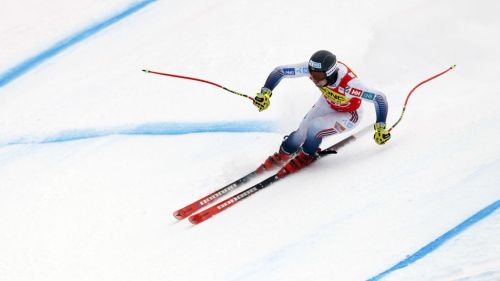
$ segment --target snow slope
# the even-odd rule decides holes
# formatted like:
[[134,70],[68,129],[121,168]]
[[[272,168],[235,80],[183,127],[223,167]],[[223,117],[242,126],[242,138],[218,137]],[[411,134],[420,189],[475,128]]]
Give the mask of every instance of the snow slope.
[[[498,2],[492,0],[384,1],[196,1],[154,1],[50,57],[0,87],[0,280],[416,280],[500,280],[500,176],[500,149],[495,141],[500,134],[496,76],[500,71]],[[289,177],[197,227],[171,217],[174,210],[254,169],[267,155],[275,151],[285,134],[293,130],[320,94],[307,79],[283,80],[274,93],[270,109],[260,113],[246,100],[205,84],[144,74],[142,68],[200,77],[249,94],[258,91],[270,71],[277,65],[305,61],[317,49],[330,49],[365,81],[386,93],[390,103],[389,124],[398,118],[406,95],[414,85],[456,63],[458,68],[420,88],[413,95],[402,123],[393,131],[393,139],[386,145],[378,147],[368,135],[298,174]],[[121,0],[104,3],[96,0],[36,2],[7,0],[0,14],[0,78],[18,65],[93,25],[104,22],[144,1]],[[362,128],[375,120],[372,105],[366,104]],[[340,141],[342,135],[324,140],[324,146]]]

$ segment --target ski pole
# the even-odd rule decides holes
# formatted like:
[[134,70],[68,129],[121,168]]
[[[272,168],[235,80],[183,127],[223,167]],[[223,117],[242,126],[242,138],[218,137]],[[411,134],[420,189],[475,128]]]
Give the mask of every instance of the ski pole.
[[427,79],[423,81],[418,84],[411,90],[407,96],[403,107],[402,112],[399,118],[395,124],[388,130],[389,132],[399,124],[399,123],[402,119],[404,115],[408,101],[411,95],[415,90],[417,88],[423,84],[424,84],[442,75],[455,68],[456,66],[457,65],[453,65],[446,70]]
[[184,76],[173,74],[158,72],[150,70],[143,69],[142,71],[146,73],[150,73],[160,75],[172,77],[177,78],[192,80],[209,84],[223,89],[229,92],[249,99],[253,101],[253,98],[249,96],[235,91],[227,88],[226,87],[210,81],[204,80],[199,78]]

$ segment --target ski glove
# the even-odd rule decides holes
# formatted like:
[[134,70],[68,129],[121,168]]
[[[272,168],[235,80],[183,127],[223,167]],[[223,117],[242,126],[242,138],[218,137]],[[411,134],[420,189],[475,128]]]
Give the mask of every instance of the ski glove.
[[271,90],[266,88],[262,88],[260,93],[257,93],[253,101],[253,103],[259,110],[259,112],[264,110],[268,108],[270,104],[270,97],[272,96],[272,92]]
[[382,145],[386,143],[391,137],[391,135],[387,129],[386,128],[386,124],[382,122],[378,123],[375,123],[374,127],[375,131],[374,135],[374,139],[377,144]]

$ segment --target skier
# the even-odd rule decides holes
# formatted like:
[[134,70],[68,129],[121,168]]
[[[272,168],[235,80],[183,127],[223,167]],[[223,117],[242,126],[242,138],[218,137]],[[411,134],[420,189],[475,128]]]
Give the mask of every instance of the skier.
[[388,109],[386,97],[382,92],[366,86],[348,66],[337,60],[335,55],[325,50],[321,50],[314,53],[308,62],[292,65],[278,66],[270,74],[260,92],[256,94],[253,103],[261,112],[269,107],[273,90],[283,78],[308,76],[323,94],[305,116],[298,129],[284,138],[278,152],[267,158],[265,162],[258,168],[257,172],[285,165],[277,174],[282,175],[294,172],[312,163],[317,155],[323,137],[346,132],[353,129],[359,124],[362,114],[362,99],[374,103],[376,115],[374,139],[377,144],[381,145],[386,143],[391,136],[386,127],[386,120]]

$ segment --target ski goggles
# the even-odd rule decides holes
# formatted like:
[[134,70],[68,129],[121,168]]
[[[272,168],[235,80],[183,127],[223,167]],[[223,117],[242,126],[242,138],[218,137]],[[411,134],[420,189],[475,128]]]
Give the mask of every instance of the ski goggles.
[[327,77],[325,72],[310,71],[309,76],[310,79],[317,85],[322,85],[326,84],[327,80],[326,79]]

